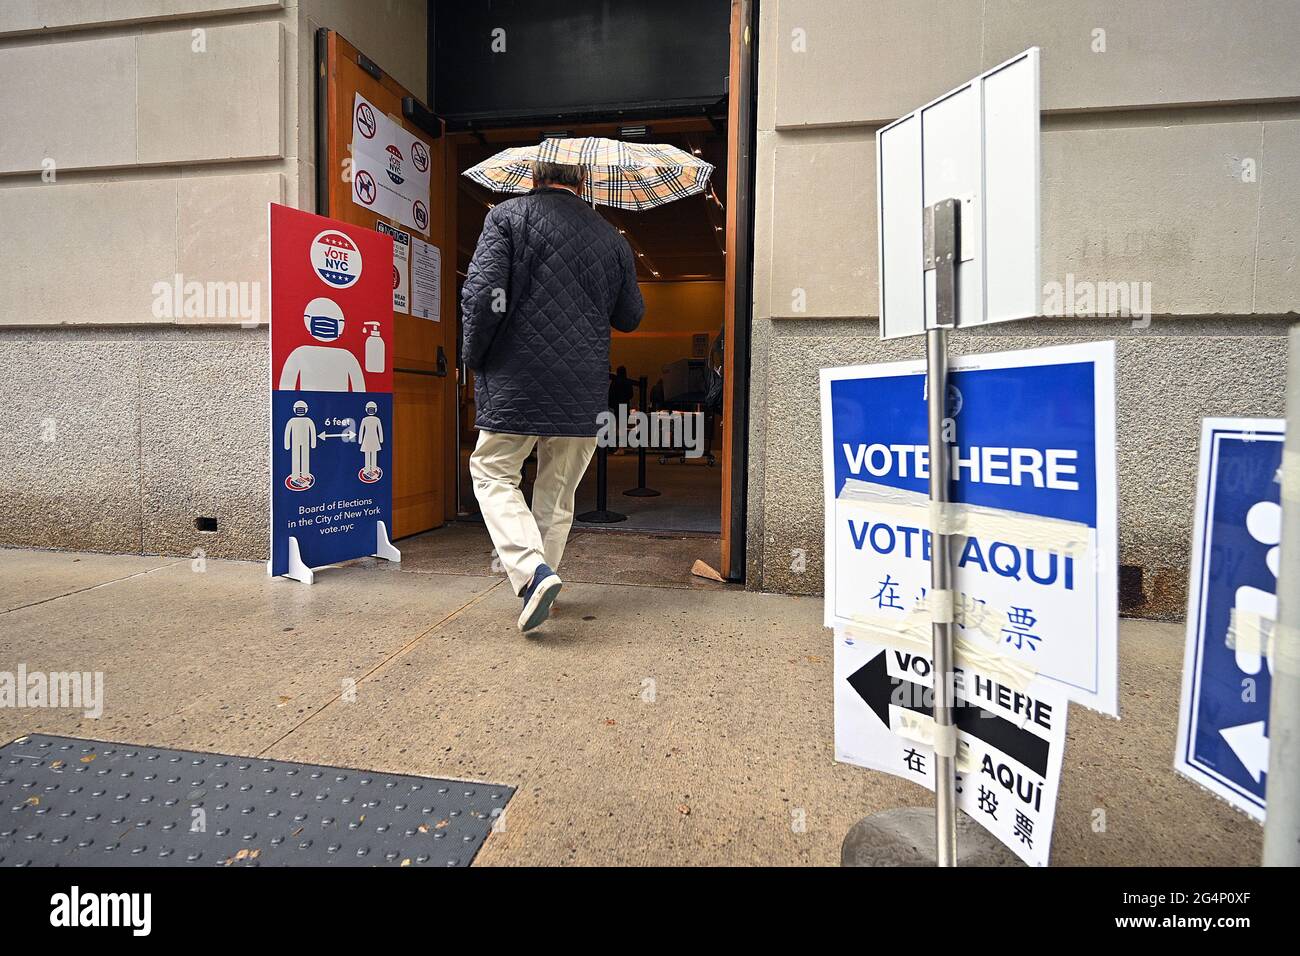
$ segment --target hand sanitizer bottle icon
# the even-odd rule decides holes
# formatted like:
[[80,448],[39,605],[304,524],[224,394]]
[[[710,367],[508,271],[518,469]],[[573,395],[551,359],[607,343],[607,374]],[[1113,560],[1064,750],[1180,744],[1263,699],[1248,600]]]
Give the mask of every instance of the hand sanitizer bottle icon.
[[380,334],[380,324],[376,321],[369,321],[362,324],[368,331],[365,346],[365,371],[375,373],[383,373],[385,366],[385,346]]

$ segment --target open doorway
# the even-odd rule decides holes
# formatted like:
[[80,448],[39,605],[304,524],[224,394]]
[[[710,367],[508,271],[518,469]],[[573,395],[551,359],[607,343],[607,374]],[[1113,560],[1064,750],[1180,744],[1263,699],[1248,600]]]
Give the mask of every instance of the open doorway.
[[[725,207],[718,183],[726,183],[727,141],[723,117],[661,118],[652,123],[583,124],[562,129],[565,134],[672,144],[709,162],[716,168],[708,191],[641,212],[595,207],[625,238],[634,252],[646,314],[635,333],[613,333],[610,351],[610,403],[612,436],[632,432],[640,425],[655,447],[633,440],[607,453],[602,501],[598,460],[594,460],[577,492],[575,529],[696,534],[716,538],[721,536],[722,465],[728,454],[721,444],[722,407],[719,374],[725,325]],[[559,130],[532,125],[449,135],[449,160],[460,173],[507,147],[531,145]],[[460,174],[456,184],[457,280],[462,282],[488,210],[510,196],[489,191]],[[458,513],[463,519],[479,513],[468,471],[468,459],[476,441],[472,372],[463,369],[458,386],[459,455]],[[528,491],[533,469],[525,467],[524,486]]]
[[[690,422],[674,447],[606,456],[605,501],[599,502],[595,461],[579,490],[576,512],[603,510],[624,516],[617,523],[575,522],[565,579],[695,583],[688,570],[698,557],[733,582],[744,579],[745,469],[754,128],[756,19],[754,0],[667,1],[653,8],[626,0],[575,0],[560,11],[514,0],[483,7],[430,0],[429,104],[395,82],[377,63],[329,29],[318,34],[318,211],[374,228],[375,214],[359,207],[332,171],[346,166],[354,94],[362,95],[396,122],[423,135],[430,155],[431,197],[425,243],[441,258],[438,317],[395,314],[394,453],[395,537],[403,538],[403,569],[495,574],[465,462],[475,442],[472,380],[459,362],[461,284],[489,205],[509,197],[482,190],[461,175],[469,166],[510,145],[534,144],[547,135],[600,136],[666,143],[697,153],[715,166],[710,191],[642,214],[597,208],[625,234],[636,255],[647,317],[634,335],[613,335],[610,370],[630,410]],[[577,48],[584,54],[577,62],[560,54]],[[497,42],[509,43],[510,57],[498,56]]]

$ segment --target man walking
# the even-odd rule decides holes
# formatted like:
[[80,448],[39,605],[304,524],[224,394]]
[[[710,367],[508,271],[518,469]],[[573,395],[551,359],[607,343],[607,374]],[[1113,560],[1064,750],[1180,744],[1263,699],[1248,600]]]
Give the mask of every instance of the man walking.
[[[581,198],[584,171],[578,166],[538,162],[533,164],[533,189],[525,195],[499,203],[489,211],[462,290],[463,361],[475,374],[476,423],[480,434],[469,464],[475,492],[497,553],[523,606],[517,625],[525,633],[545,621],[562,584],[557,571],[573,520],[575,490],[595,450],[599,414],[608,408],[610,328],[632,332],[644,313],[632,252],[620,233]],[[519,489],[523,464],[535,446],[539,457],[531,511]]]

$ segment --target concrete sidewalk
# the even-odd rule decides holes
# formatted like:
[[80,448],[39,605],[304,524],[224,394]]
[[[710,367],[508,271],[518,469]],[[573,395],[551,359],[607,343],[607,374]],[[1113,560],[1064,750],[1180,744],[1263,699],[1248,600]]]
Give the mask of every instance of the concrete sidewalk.
[[[578,583],[566,587],[556,616],[535,639],[516,632],[517,601],[500,578],[417,572],[369,561],[321,572],[313,588],[267,578],[263,565],[236,562],[0,550],[0,671],[105,671],[107,705],[99,721],[68,710],[0,709],[0,739],[40,732],[516,785],[502,831],[492,835],[477,859],[480,864],[837,864],[841,839],[858,818],[876,810],[929,803],[928,793],[889,776],[835,763],[832,758],[831,649],[818,600],[740,591]],[[1258,863],[1261,828],[1171,771],[1181,664],[1181,626],[1124,620],[1121,626],[1121,722],[1073,706],[1052,854],[1053,864],[1225,865]],[[347,681],[355,681],[355,702],[344,699]]]

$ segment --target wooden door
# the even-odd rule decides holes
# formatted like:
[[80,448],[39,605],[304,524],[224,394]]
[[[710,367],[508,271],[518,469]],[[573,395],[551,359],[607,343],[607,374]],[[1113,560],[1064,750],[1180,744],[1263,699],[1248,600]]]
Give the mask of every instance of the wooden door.
[[439,322],[394,312],[394,417],[393,536],[399,538],[443,525],[454,490],[456,436],[454,383],[457,327],[455,307],[456,254],[447,211],[447,150],[441,122],[411,93],[334,31],[320,30],[317,39],[317,212],[332,218],[373,229],[379,220],[422,239],[418,232],[358,204],[353,200],[350,162],[354,99],[358,92],[397,123],[416,134],[430,146],[429,234],[426,240],[442,251],[442,269]]
[[727,132],[728,144],[725,235],[726,239],[722,437],[723,455],[721,518],[721,573],[730,580],[742,581],[745,577],[747,452],[748,422],[749,333],[752,286],[754,88],[757,12],[753,0],[732,0]]

